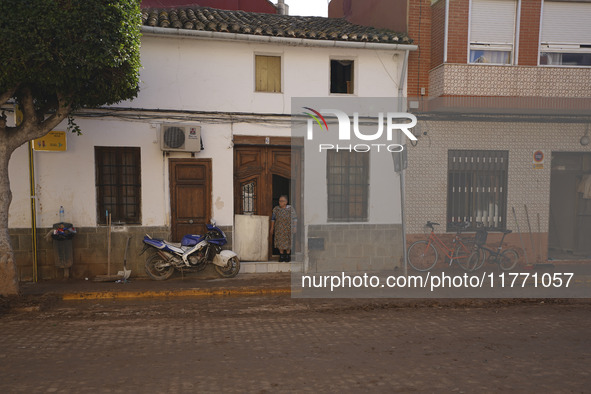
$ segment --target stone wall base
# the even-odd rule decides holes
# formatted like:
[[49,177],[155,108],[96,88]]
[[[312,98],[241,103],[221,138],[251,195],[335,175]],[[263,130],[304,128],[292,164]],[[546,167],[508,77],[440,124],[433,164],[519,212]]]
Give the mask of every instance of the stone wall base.
[[[73,264],[69,271],[69,277],[76,279],[92,278],[97,275],[104,275],[108,273],[107,256],[107,227],[83,227],[77,228],[77,233],[72,240],[73,256]],[[127,238],[131,236],[127,258],[127,269],[131,269],[134,277],[146,277],[144,266],[146,255],[138,256],[144,245],[142,241],[146,233],[155,238],[170,239],[170,228],[165,226],[144,227],[140,226],[113,226],[111,236],[111,258],[110,271],[112,275],[123,269],[123,263]],[[64,269],[59,267],[54,251],[54,242],[59,242],[46,235],[52,230],[48,228],[38,228],[37,233],[37,276],[38,280],[64,279]],[[31,229],[9,229],[9,231],[17,265],[19,281],[33,281],[33,258],[31,240]],[[227,235],[229,243],[226,248],[231,248],[232,242],[232,226],[219,226]]]
[[309,259],[308,272],[373,272],[396,269],[402,267],[403,261],[402,234],[402,226],[398,224],[327,224],[325,225],[310,225],[308,229],[308,253]]

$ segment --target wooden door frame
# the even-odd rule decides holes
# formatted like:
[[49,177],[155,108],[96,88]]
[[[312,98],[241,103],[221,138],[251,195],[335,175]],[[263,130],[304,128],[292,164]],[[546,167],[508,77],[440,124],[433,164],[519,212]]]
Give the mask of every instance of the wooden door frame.
[[[297,175],[295,181],[292,176],[294,164],[300,172],[302,170],[301,163],[302,149],[296,149],[300,153],[294,154],[294,149],[292,137],[254,136],[234,136],[234,148],[254,147],[265,148],[285,148],[290,150],[291,154],[291,169],[289,174],[269,167],[266,181],[267,187],[272,187],[272,178],[273,174],[285,177],[289,179],[294,190],[291,190],[290,200],[295,196],[295,201],[289,201],[294,207],[298,216],[298,231],[301,237],[301,232],[303,228],[303,212],[301,208],[301,180]],[[234,178],[235,204],[234,213],[241,204],[240,193],[240,188],[237,181],[238,175],[238,169],[236,163],[234,163]],[[262,206],[267,206],[271,203],[272,195],[264,195],[261,201]],[[301,250],[301,242],[296,242],[293,253]],[[272,245],[269,245],[270,252],[269,257],[273,249]],[[243,175],[247,175],[250,172],[246,171]],[[234,152],[234,160],[236,157],[236,152]],[[296,163],[293,162],[296,157]],[[263,214],[262,211],[257,214]],[[268,164],[264,163],[265,167]]]
[[208,197],[205,203],[205,213],[206,211],[205,222],[208,223],[211,221],[212,199],[212,158],[169,158],[168,161],[169,172],[168,170],[169,180],[169,195],[171,235],[171,240],[176,232],[176,222],[174,219],[175,215],[174,215],[176,207],[175,205],[176,197],[176,184],[174,181],[174,167],[179,164],[205,164],[207,173],[206,184],[206,195]]

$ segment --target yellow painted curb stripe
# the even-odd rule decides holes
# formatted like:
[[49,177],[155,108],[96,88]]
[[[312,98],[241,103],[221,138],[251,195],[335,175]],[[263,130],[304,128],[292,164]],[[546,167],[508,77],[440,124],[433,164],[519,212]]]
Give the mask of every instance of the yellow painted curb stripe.
[[173,291],[141,291],[137,292],[129,291],[109,291],[99,292],[77,293],[67,293],[62,295],[62,300],[82,300],[105,299],[132,298],[178,297],[200,297],[223,296],[267,295],[291,294],[291,288],[275,288],[273,289],[242,289],[230,290],[226,289],[208,290],[193,289]]

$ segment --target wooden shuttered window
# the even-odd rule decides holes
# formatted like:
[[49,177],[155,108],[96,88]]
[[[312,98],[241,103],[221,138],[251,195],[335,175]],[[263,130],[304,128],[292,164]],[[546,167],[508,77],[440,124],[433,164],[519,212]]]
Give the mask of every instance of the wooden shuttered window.
[[281,56],[271,56],[255,55],[255,90],[258,92],[281,92]]
[[481,222],[486,226],[501,228],[506,228],[507,216],[507,189],[508,151],[478,150],[449,150],[448,155],[448,184],[447,217],[448,231],[452,231],[452,224],[469,221],[472,229],[476,228],[477,223]]
[[106,212],[111,213],[112,223],[141,224],[141,176],[140,147],[95,147],[95,154],[97,201],[97,216],[99,224],[106,224]]

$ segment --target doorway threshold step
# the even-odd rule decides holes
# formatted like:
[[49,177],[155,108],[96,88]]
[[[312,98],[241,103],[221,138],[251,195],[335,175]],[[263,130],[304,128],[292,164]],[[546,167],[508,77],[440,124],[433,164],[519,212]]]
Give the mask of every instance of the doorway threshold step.
[[287,272],[302,272],[303,263],[299,262],[286,262],[268,261],[263,262],[240,262],[241,266],[240,273],[264,273]]

